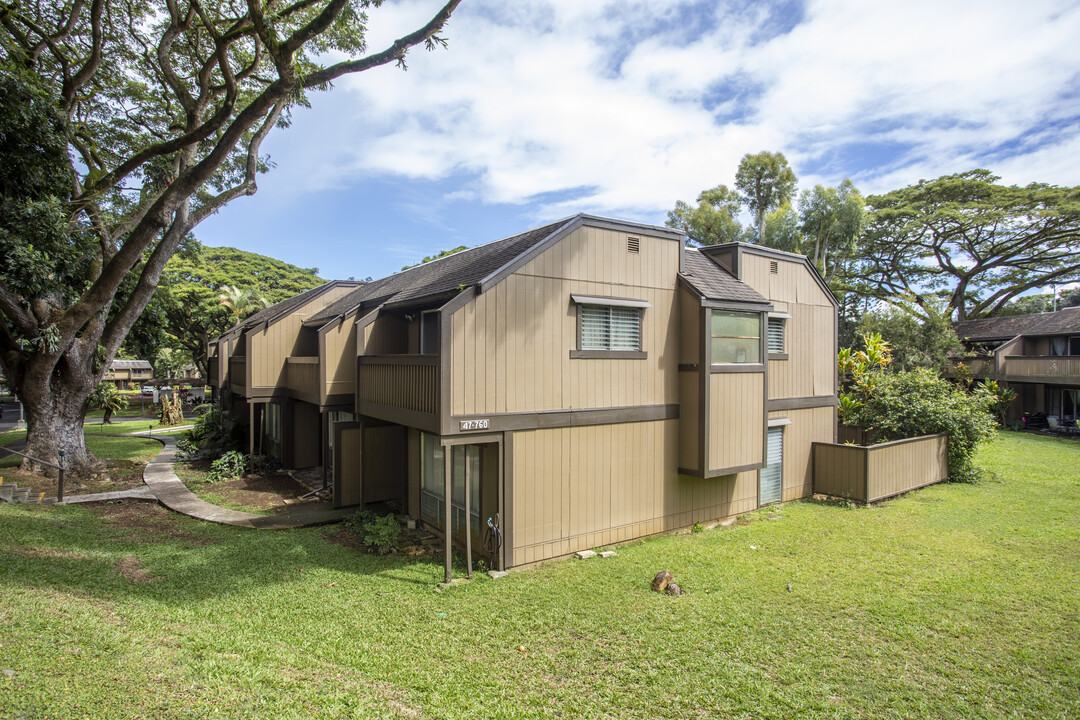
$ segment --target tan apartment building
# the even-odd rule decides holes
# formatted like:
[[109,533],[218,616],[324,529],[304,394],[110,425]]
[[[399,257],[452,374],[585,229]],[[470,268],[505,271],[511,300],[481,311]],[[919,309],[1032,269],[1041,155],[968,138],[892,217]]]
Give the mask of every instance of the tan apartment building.
[[[302,321],[292,349],[274,362],[280,384],[261,395],[281,409],[266,412],[292,417],[291,426],[263,425],[287,446],[300,435],[321,438],[321,459],[339,507],[391,501],[438,533],[449,525],[455,541],[477,543],[489,517],[498,521],[503,538],[498,565],[517,566],[732,515],[811,494],[810,442],[835,440],[837,303],[805,257],[741,243],[693,250],[677,230],[585,215],[577,216],[471,249],[356,287]],[[255,328],[250,322],[215,342],[216,352]],[[321,417],[288,409],[296,404],[310,405]],[[218,364],[217,387],[233,383]],[[293,461],[316,459],[294,450]]]
[[1054,312],[969,320],[955,323],[955,330],[967,349],[973,356],[954,360],[953,376],[957,364],[966,365],[975,379],[993,379],[1017,392],[1017,399],[1009,408],[1009,419],[1017,420],[1024,416],[1044,416],[1063,423],[1075,423],[1080,417],[1080,308],[1068,308]]
[[152,379],[153,375],[153,369],[150,363],[144,360],[136,360],[114,359],[109,364],[103,376],[101,381],[115,383],[118,390],[126,390],[131,389],[135,386]]

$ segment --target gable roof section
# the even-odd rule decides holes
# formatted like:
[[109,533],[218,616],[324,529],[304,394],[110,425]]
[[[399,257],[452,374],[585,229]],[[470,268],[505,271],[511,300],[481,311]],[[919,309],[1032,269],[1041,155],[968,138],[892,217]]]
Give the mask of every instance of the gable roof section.
[[959,339],[972,342],[1002,340],[1008,340],[1020,335],[1031,336],[1059,335],[1076,333],[1080,335],[1080,307],[1063,309],[1055,312],[976,319],[953,323]]
[[151,364],[145,360],[138,360],[114,359],[109,364],[108,369],[113,371],[118,370],[130,370],[134,369],[147,370],[152,370]]
[[835,296],[814,265],[807,256],[797,253],[788,252],[765,246],[741,242],[735,242],[718,245],[708,246],[700,248],[701,252],[711,257],[713,253],[733,252],[735,256],[733,270],[736,278],[741,279],[741,253],[748,253],[788,261],[792,261],[804,265],[808,270],[814,280],[827,296],[832,304],[838,308],[839,304]]
[[255,313],[231,328],[222,335],[227,335],[238,329],[246,330],[263,323],[271,323],[288,315],[308,303],[336,287],[345,287],[352,286],[361,287],[365,284],[361,281],[339,280],[332,280],[312,289],[306,291],[263,309]]
[[712,300],[769,305],[770,301],[748,285],[737,279],[729,272],[699,250],[689,248],[684,251],[684,267],[680,275],[700,296]]
[[682,238],[681,233],[667,228],[661,228],[579,214],[513,236],[475,247],[420,265],[366,284],[305,321],[307,326],[321,326],[364,305],[386,304],[390,305],[407,304],[455,294],[465,287],[479,285],[481,293],[583,224],[611,227],[630,231],[641,230],[655,233],[661,231],[675,239]]

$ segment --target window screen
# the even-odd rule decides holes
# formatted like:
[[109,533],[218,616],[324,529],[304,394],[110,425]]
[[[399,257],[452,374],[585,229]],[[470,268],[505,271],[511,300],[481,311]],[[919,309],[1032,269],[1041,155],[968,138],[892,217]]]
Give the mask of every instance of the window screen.
[[621,307],[590,305],[581,305],[581,327],[580,350],[641,351],[641,325],[642,309],[635,307]]

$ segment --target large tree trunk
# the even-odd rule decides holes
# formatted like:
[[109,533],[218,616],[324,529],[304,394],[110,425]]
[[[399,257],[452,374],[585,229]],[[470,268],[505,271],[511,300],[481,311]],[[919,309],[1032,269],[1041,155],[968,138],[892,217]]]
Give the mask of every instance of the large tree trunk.
[[[86,448],[83,427],[89,399],[97,378],[88,362],[79,357],[79,347],[77,342],[57,363],[54,358],[40,355],[31,356],[26,363],[26,373],[12,379],[17,394],[23,404],[27,429],[26,446],[24,453],[39,460],[59,465],[60,451],[64,450],[63,463],[65,470],[77,476],[85,476],[100,468],[101,464]],[[56,470],[29,459],[23,459],[23,469],[51,476],[56,476]],[[52,368],[52,372],[46,371],[45,366]]]

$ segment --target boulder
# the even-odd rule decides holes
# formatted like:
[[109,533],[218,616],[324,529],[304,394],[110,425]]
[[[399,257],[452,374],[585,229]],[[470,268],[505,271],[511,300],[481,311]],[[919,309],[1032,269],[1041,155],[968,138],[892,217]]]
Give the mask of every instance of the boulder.
[[670,571],[664,570],[657,573],[654,577],[651,584],[651,589],[656,592],[663,592],[674,579],[674,574]]

